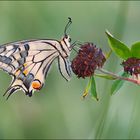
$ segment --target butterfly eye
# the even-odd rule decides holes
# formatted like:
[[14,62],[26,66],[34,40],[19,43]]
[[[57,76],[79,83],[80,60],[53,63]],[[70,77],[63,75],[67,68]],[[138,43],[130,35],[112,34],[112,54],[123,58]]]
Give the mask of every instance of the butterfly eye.
[[69,38],[69,42],[71,42],[71,38]]
[[68,39],[68,35],[65,35],[65,39]]

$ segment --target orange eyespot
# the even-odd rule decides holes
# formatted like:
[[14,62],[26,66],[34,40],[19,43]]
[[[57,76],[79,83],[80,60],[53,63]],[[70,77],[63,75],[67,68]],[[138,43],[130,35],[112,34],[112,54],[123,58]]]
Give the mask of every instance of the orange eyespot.
[[36,80],[35,79],[32,83],[32,88],[38,90],[40,90],[42,86],[40,81]]

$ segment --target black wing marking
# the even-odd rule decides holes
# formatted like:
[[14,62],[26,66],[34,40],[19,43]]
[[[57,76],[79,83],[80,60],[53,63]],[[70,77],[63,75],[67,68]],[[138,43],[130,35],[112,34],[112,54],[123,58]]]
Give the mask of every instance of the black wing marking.
[[70,63],[68,58],[64,58],[61,56],[59,56],[58,59],[58,64],[59,70],[62,76],[68,81],[69,81],[71,76],[71,72]]

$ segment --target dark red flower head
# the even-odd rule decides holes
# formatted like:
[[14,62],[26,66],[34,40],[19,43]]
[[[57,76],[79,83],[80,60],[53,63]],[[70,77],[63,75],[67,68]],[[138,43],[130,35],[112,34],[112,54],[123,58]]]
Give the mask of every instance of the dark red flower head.
[[137,76],[139,73],[140,75],[140,59],[139,58],[131,57],[132,58],[128,58],[126,61],[122,62],[123,68],[124,66],[124,71],[132,75],[133,75],[133,74]]
[[105,61],[106,60],[104,55],[103,54],[101,49],[97,48],[96,49],[96,45],[94,45],[91,43],[87,43],[83,45],[82,45],[79,50],[78,54],[72,61],[72,65],[71,65],[73,72],[79,77],[77,78],[83,77],[81,78],[89,77],[93,75],[96,68],[101,67],[102,67]]

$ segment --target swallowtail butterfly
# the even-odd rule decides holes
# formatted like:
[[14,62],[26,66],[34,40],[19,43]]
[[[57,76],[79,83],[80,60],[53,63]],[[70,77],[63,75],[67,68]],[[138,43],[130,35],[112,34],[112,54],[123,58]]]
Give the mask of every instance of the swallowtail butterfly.
[[69,20],[65,28],[63,37],[60,41],[53,39],[44,39],[36,40],[38,39],[26,40],[21,41],[5,44],[0,46],[0,69],[4,70],[5,71],[10,75],[12,76],[12,81],[9,87],[6,91],[4,95],[8,94],[7,99],[9,98],[11,94],[18,90],[23,90],[23,92],[30,97],[34,91],[39,90],[43,87],[45,79],[47,75],[51,65],[54,60],[57,59],[58,61],[58,67],[61,74],[66,80],[69,80],[71,75],[71,71],[69,59],[70,52],[71,54],[72,47],[70,44],[71,40],[69,36],[67,34],[67,29],[72,22],[70,17]]

